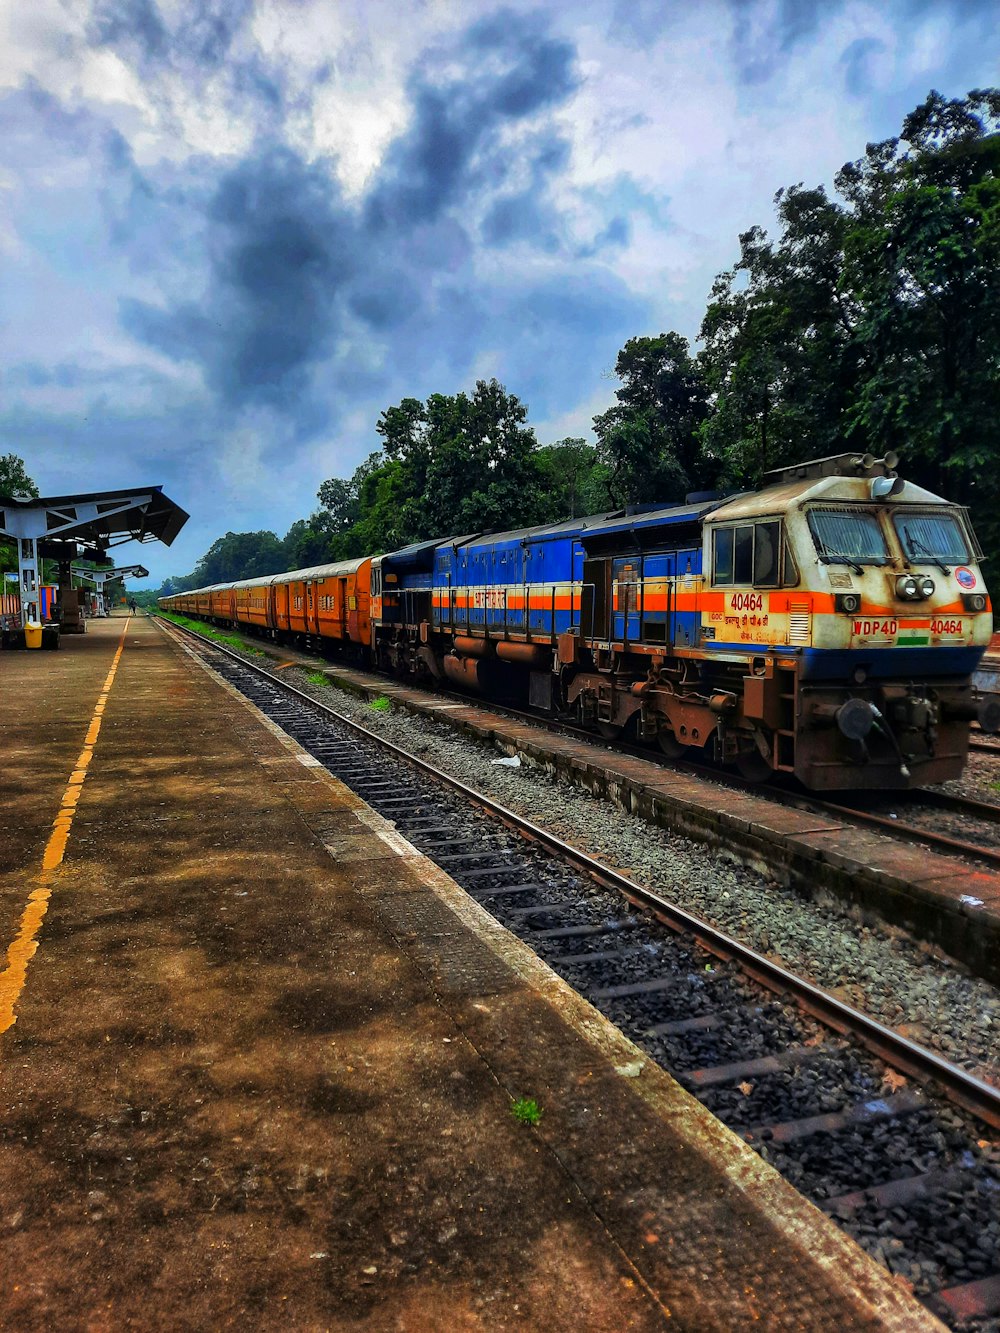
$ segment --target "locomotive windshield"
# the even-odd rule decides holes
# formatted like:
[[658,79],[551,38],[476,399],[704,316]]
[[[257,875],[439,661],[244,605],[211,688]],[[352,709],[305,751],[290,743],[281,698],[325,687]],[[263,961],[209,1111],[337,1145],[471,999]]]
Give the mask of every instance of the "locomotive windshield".
[[894,517],[894,523],[905,553],[909,559],[917,563],[928,560],[935,563],[946,562],[953,564],[964,564],[969,558],[968,548],[960,526],[955,517],[946,513],[930,513],[908,514],[904,512],[897,512]]
[[808,522],[820,557],[826,563],[842,563],[854,566],[885,563],[889,555],[887,544],[876,515],[868,512],[813,509],[808,512]]

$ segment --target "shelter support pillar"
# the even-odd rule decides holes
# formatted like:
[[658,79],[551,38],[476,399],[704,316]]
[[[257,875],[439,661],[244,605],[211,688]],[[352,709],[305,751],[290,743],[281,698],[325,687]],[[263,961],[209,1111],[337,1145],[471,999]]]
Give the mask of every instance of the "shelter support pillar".
[[40,576],[37,539],[33,536],[22,536],[17,539],[20,595],[21,601],[21,620],[22,626],[29,621],[40,622]]

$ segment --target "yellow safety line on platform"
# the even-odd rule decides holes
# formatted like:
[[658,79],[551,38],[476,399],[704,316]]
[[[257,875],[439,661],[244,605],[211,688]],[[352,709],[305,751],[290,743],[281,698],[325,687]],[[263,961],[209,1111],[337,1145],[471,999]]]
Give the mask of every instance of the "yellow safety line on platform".
[[98,737],[107,700],[112,687],[125,644],[125,637],[129,624],[127,619],[121,639],[92,716],[83,747],[71,774],[42,857],[41,870],[37,876],[22,917],[18,934],[7,950],[7,967],[0,975],[0,1035],[10,1029],[16,1021],[15,1007],[24,988],[28,963],[38,949],[38,935],[51,895],[56,871],[62,862],[84,780]]

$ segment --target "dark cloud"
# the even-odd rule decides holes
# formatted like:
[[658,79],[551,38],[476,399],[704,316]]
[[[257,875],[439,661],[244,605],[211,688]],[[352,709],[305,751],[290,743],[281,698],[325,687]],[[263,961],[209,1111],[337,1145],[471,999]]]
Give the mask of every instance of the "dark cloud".
[[483,217],[481,236],[487,244],[500,247],[516,241],[526,241],[541,250],[551,253],[560,248],[559,215],[550,198],[550,185],[568,168],[570,146],[560,135],[544,133],[535,136],[523,145],[521,172],[528,180],[523,189],[501,193],[494,197]]
[[177,21],[170,27],[156,0],[95,0],[87,32],[93,45],[110,47],[148,68],[156,67],[218,69],[228,59],[235,39],[251,18],[253,9],[252,0],[187,0],[179,8]]
[[[549,38],[540,20],[504,14],[472,25],[453,45],[430,54],[412,85],[414,120],[391,148],[361,208],[349,208],[341,197],[329,162],[307,162],[289,147],[268,140],[223,174],[202,207],[206,264],[199,298],[166,296],[162,301],[127,299],[121,303],[121,320],[129,333],[174,360],[198,365],[208,385],[232,408],[258,403],[277,405],[297,418],[314,418],[318,408],[310,376],[330,355],[340,333],[357,332],[358,321],[380,335],[435,318],[445,274],[456,296],[451,305],[463,329],[464,287],[475,285],[473,231],[477,217],[487,242],[500,247],[516,239],[548,254],[558,249],[559,220],[546,195],[551,183],[567,166],[569,146],[543,121],[544,113],[562,102],[574,86],[572,46]],[[473,356],[474,331],[460,333],[454,356],[462,366]],[[447,331],[438,329],[445,350],[451,345]],[[512,148],[507,134],[513,127],[519,142]]]
[[185,301],[168,308],[133,300],[122,303],[122,319],[127,330],[171,358],[199,363],[210,386],[230,405],[260,401],[296,408],[293,399],[304,393],[309,367],[327,352],[336,329],[342,288],[359,266],[356,224],[343,207],[325,163],[307,164],[289,148],[268,146],[223,174],[206,209],[206,251],[209,258],[208,282],[197,302]]
[[376,227],[400,227],[430,222],[477,191],[499,189],[519,156],[500,138],[506,130],[564,102],[577,85],[572,44],[548,35],[541,18],[503,11],[472,26],[458,43],[421,63],[420,72],[409,85],[414,110],[409,130],[392,146],[367,205],[368,220]]
[[155,0],[98,0],[92,11],[89,32],[91,42],[95,45],[112,47],[129,56],[137,55],[145,62],[157,62],[168,58],[169,40],[167,29]]
[[505,195],[495,201],[484,218],[481,231],[483,239],[491,246],[500,247],[519,241],[529,241],[542,250],[553,252],[559,248],[559,239],[552,225],[552,218],[532,189]]
[[[796,47],[812,36],[823,22],[833,18],[845,0],[779,0],[775,7],[758,0],[726,0],[733,18],[732,50],[733,60],[742,81],[750,84],[765,82],[789,59]],[[763,27],[760,20],[766,16],[768,21]]]
[[178,7],[163,5],[161,0],[92,0],[91,16],[86,30],[91,46],[109,48],[133,66],[142,79],[147,93],[167,119],[173,118],[179,129],[174,103],[179,85],[187,96],[193,91],[204,96],[207,80],[212,80],[213,96],[220,97],[238,114],[251,117],[263,128],[277,123],[287,100],[287,72],[280,62],[266,60],[252,40],[239,44],[253,17],[253,0],[186,0]]

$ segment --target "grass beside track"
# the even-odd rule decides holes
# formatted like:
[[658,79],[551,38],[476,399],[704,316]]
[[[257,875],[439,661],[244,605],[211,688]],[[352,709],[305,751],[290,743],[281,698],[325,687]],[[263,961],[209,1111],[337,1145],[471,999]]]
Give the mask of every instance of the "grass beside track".
[[200,634],[212,640],[241,650],[257,656],[265,656],[264,651],[249,644],[242,638],[235,634],[223,632],[212,626],[172,612],[160,610],[156,613],[163,618],[183,628]]

